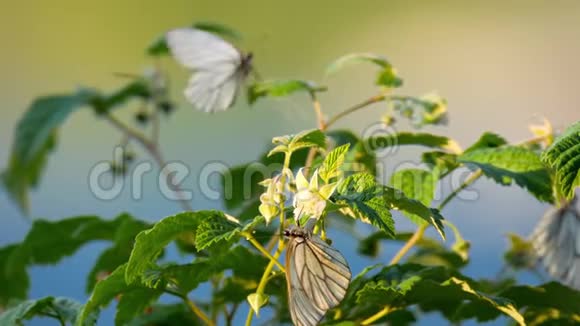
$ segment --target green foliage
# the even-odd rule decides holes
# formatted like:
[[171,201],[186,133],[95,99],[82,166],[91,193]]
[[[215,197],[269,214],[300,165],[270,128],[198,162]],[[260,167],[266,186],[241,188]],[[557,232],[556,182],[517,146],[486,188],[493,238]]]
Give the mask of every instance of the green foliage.
[[[436,185],[438,178],[437,174],[430,171],[418,169],[406,169],[404,170],[400,170],[394,173],[391,177],[391,183],[393,187],[400,190],[409,198],[414,199],[420,202],[424,205],[429,206],[431,203],[434,197]],[[406,212],[403,212],[406,216],[414,222],[420,225],[428,222],[420,217]]]
[[291,154],[301,149],[315,147],[323,149],[327,148],[326,147],[326,138],[324,134],[320,130],[316,129],[312,129],[303,131],[295,135],[289,135],[277,137],[273,138],[273,143],[277,146],[268,153],[268,156],[278,153],[287,153]]
[[[59,297],[46,297],[41,299],[25,301],[7,310],[0,315],[0,325],[24,325],[23,321],[31,319],[35,317],[45,317],[54,318],[64,325],[65,322],[74,323],[82,306],[81,304],[71,299]],[[96,315],[88,315],[84,322],[78,325],[94,325],[96,322]]]
[[580,121],[567,128],[563,134],[542,154],[542,161],[548,165],[554,172],[555,183],[557,188],[565,197],[569,199],[573,198],[575,189],[580,186]]
[[474,149],[459,156],[459,161],[473,167],[481,169],[485,175],[502,185],[510,185],[513,181],[518,185],[526,189],[540,201],[549,202],[553,202],[550,176],[548,172],[544,167],[538,155],[532,151],[521,147],[509,146],[501,146],[503,147]]
[[317,85],[316,82],[300,80],[269,80],[257,82],[249,86],[247,93],[249,103],[251,104],[255,103],[259,99],[265,97],[285,97],[297,92],[305,92],[309,94],[313,94],[317,92],[325,91],[326,87]]
[[327,75],[333,74],[347,66],[365,62],[374,64],[380,67],[380,69],[377,75],[375,82],[376,85],[395,88],[402,86],[403,80],[399,78],[395,69],[384,57],[370,53],[354,53],[343,56],[337,59],[327,67],[326,72]]
[[[163,218],[151,225],[124,214],[108,222],[95,216],[79,216],[57,221],[35,220],[23,242],[0,249],[0,324],[18,325],[34,317],[48,317],[79,326],[94,325],[101,309],[116,300],[115,325],[191,325],[231,323],[239,317],[236,312],[246,310],[248,323],[260,309],[267,308],[271,319],[262,324],[290,324],[285,268],[279,261],[285,245],[279,235],[293,219],[297,208],[307,208],[317,219],[315,233],[332,244],[326,237],[328,227],[342,227],[344,232],[359,239],[359,254],[378,258],[382,240],[402,246],[389,265],[368,266],[353,279],[343,300],[325,315],[324,325],[352,325],[382,323],[401,325],[413,324],[425,313],[436,312],[454,325],[469,320],[486,323],[503,315],[520,325],[553,324],[572,324],[580,322],[580,292],[555,282],[538,286],[516,285],[513,279],[473,280],[460,272],[470,261],[470,244],[455,225],[444,219],[440,212],[455,194],[477,178],[469,179],[441,202],[438,210],[431,207],[437,183],[463,164],[503,185],[518,184],[542,201],[552,202],[552,178],[559,197],[571,197],[580,180],[580,123],[574,124],[539,158],[540,144],[511,146],[499,135],[487,131],[464,152],[452,138],[433,134],[405,131],[362,139],[360,135],[349,130],[327,130],[338,120],[373,103],[386,102],[388,108],[382,122],[390,126],[396,123],[394,112],[409,120],[414,128],[447,122],[447,101],[439,95],[405,96],[390,94],[403,84],[394,67],[383,57],[367,53],[356,53],[341,57],[328,67],[327,73],[331,74],[356,63],[367,62],[379,67],[375,82],[381,88],[378,94],[325,120],[317,94],[327,89],[311,81],[288,79],[259,81],[247,87],[249,103],[305,92],[314,103],[318,128],[273,138],[274,148],[260,156],[256,162],[237,166],[223,173],[224,205],[231,215],[215,210],[190,211]],[[28,190],[38,185],[49,153],[55,148],[57,131],[71,114],[82,107],[90,107],[98,117],[110,120],[122,133],[124,139],[138,143],[159,161],[158,139],[140,125],[134,129],[109,114],[137,99],[147,112],[152,106],[160,110],[159,99],[169,102],[167,88],[156,84],[151,76],[137,77],[109,94],[85,88],[68,95],[43,96],[34,101],[17,126],[8,167],[2,174],[2,181],[9,194],[24,211],[28,206]],[[29,284],[27,269],[31,266],[57,263],[91,241],[105,241],[110,244],[98,257],[88,276],[86,287],[91,296],[84,306],[69,299],[49,297],[26,301]],[[414,144],[431,149],[420,156],[428,168],[399,170],[392,174],[389,187],[379,183],[375,150]],[[503,257],[513,270],[535,268],[537,260],[532,245],[521,237],[510,235],[511,245]],[[240,38],[237,32],[223,25],[197,22],[194,27],[228,38]],[[417,230],[397,231],[391,210],[396,210],[420,226]],[[160,258],[172,241],[187,258],[184,264]],[[452,230],[454,242],[446,244],[423,234],[427,226],[433,226],[444,240],[444,226]],[[170,54],[163,36],[146,50],[151,57],[158,57]],[[360,239],[357,220],[373,225],[378,231]],[[257,215],[264,200],[279,213],[272,216]],[[184,303],[163,305],[157,303],[162,295],[171,295]],[[266,180],[275,186],[264,189],[259,183]]]
[[29,212],[28,190],[35,187],[39,184],[41,175],[49,154],[54,148],[56,144],[56,134],[58,129],[66,120],[71,113],[86,105],[92,93],[86,90],[80,90],[76,93],[71,95],[62,95],[42,97],[35,100],[28,109],[23,117],[18,123],[14,135],[14,141],[8,167],[1,175],[3,183],[7,191],[22,211]]
[[319,170],[319,176],[324,182],[329,183],[331,179],[339,177],[340,173],[340,169],[343,165],[350,146],[348,143],[337,147],[330,152],[325,158]]
[[[147,288],[143,286],[135,284],[130,285],[125,282],[126,264],[120,266],[107,277],[97,283],[90,297],[87,302],[83,307],[76,320],[75,325],[78,326],[85,325],[90,316],[99,314],[101,308],[107,305],[114,299],[121,295],[115,320],[117,326],[131,319],[142,312],[141,308],[145,307],[150,302],[157,298],[162,292],[159,290]],[[126,295],[130,296],[126,299],[122,299]]]
[[390,187],[377,185],[374,176],[364,173],[360,173],[347,177],[344,181],[340,183],[337,189],[337,194],[333,197],[338,204],[343,204],[352,210],[353,216],[374,225],[380,229],[386,232],[389,236],[394,237],[394,222],[389,210],[393,209],[400,210],[419,217],[435,227],[442,237],[445,238],[442,223],[443,218],[437,210],[429,208],[424,205],[419,201],[408,198],[400,191]]
[[[194,24],[190,27],[202,30],[215,34],[219,36],[237,40],[241,40],[241,34],[234,29],[225,25],[213,22],[198,22]],[[165,40],[165,36],[162,36],[157,39],[151,44],[149,46],[146,51],[147,54],[155,57],[169,55],[169,49]]]
[[448,137],[435,135],[426,133],[421,133],[399,132],[399,133],[381,136],[376,136],[366,139],[365,142],[369,149],[374,150],[396,146],[407,145],[415,145],[433,148],[437,148],[454,152],[458,151],[458,147],[456,143]]
[[196,212],[185,212],[164,218],[155,224],[151,229],[143,231],[136,236],[134,247],[129,259],[126,270],[126,280],[128,284],[132,284],[142,278],[143,274],[149,269],[155,266],[155,261],[169,243],[181,236],[185,236],[193,240],[198,226],[205,220],[214,217],[224,217],[223,213],[216,211],[200,211]]

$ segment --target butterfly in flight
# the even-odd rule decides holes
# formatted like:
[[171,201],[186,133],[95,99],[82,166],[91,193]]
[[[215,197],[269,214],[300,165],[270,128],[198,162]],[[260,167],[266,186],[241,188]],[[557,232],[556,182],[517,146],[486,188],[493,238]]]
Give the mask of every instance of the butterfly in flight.
[[573,288],[580,290],[580,211],[576,206],[578,199],[578,193],[571,202],[563,204],[560,208],[553,208],[547,211],[538,224],[532,236],[532,243],[536,252],[537,256],[541,259],[549,274],[555,278]]
[[169,31],[166,35],[166,41],[171,53],[178,62],[194,72],[190,78],[187,86],[184,91],[185,98],[198,109],[205,112],[224,111],[233,105],[239,89],[252,69],[252,53],[245,54],[235,47],[212,33],[192,28],[180,28]]
[[318,324],[328,310],[339,304],[345,296],[352,275],[347,262],[340,252],[329,245],[319,237],[307,229],[294,225],[285,230],[284,235],[289,241],[286,256],[286,275],[289,301],[289,308],[294,326],[314,326]]

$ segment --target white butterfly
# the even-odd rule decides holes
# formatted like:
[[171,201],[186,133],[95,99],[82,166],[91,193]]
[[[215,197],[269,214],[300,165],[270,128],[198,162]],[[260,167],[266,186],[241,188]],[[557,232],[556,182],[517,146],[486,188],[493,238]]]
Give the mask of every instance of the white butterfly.
[[329,309],[333,308],[341,302],[345,295],[350,282],[351,272],[347,262],[340,252],[333,248],[316,235],[301,227],[293,226],[283,232],[289,240],[288,248],[286,254],[286,273],[289,301],[289,308],[294,326],[313,326],[317,325]]
[[177,61],[186,67],[191,69],[195,72],[190,79],[184,93],[185,97],[198,109],[207,112],[223,111],[232,106],[241,85],[251,70],[252,53],[245,54],[227,42],[213,34],[201,30],[190,28],[181,28],[170,31],[166,34],[166,41],[171,52]]
[[538,224],[532,236],[532,242],[537,255],[541,259],[549,274],[563,283],[580,291],[580,212],[576,206],[575,208],[576,196],[575,199],[559,208],[553,208],[547,211]]

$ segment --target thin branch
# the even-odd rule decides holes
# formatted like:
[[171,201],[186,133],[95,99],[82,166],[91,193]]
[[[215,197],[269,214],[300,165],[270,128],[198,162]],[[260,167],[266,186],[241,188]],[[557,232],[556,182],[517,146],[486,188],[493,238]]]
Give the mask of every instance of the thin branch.
[[343,111],[335,115],[328,119],[326,123],[326,128],[328,128],[339,120],[346,116],[350,114],[366,107],[372,104],[383,101],[388,97],[382,93],[381,95],[377,95],[370,98]]
[[[135,130],[116,118],[110,114],[105,115],[105,119],[126,136],[138,142],[149,154],[164,173],[166,177],[170,177],[169,172],[164,169],[166,163],[156,143],[148,139],[140,132]],[[183,197],[183,191],[179,185],[172,182],[172,186],[174,187],[175,191],[179,197],[179,201],[183,209],[189,211],[193,210],[190,202]]]
[[246,232],[241,232],[240,235],[244,236],[253,246],[265,256],[270,259],[270,261],[274,262],[279,269],[283,272],[285,272],[285,270],[284,266],[265,249],[252,235]]
[[440,204],[438,209],[441,210],[455,197],[463,190],[473,183],[474,182],[480,177],[482,176],[483,172],[481,169],[477,169],[479,170],[474,171],[460,186],[444,199],[442,203]]
[[[264,291],[269,279],[269,277],[272,272],[273,266],[275,265],[274,261],[278,259],[284,249],[285,245],[284,241],[281,240],[277,249],[274,255],[275,260],[270,260],[269,264],[266,267],[261,279],[259,283],[256,291],[260,296]],[[245,324],[246,326],[250,326],[253,318],[254,312],[252,307],[249,307],[249,309]]]
[[427,228],[428,224],[424,224],[420,226],[412,236],[396,254],[391,260],[389,264],[389,265],[393,265],[398,263],[407,253],[422,237]]

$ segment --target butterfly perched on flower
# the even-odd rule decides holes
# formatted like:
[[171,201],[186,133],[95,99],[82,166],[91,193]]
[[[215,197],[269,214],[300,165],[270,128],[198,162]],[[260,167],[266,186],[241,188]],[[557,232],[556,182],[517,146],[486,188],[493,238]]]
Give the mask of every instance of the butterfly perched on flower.
[[193,71],[187,86],[184,91],[185,98],[198,109],[205,112],[213,112],[226,110],[233,105],[239,89],[252,69],[252,53],[244,53],[229,43],[214,34],[194,28],[180,28],[169,31],[166,35],[166,41],[171,53],[179,63]]
[[295,225],[285,230],[284,235],[289,240],[286,255],[286,275],[289,301],[289,309],[293,323],[297,326],[313,326],[318,324],[328,310],[338,305],[345,296],[352,275],[347,262],[340,252],[329,245],[318,236],[312,233],[309,228],[303,228]]
[[549,274],[563,283],[580,291],[580,210],[576,206],[578,195],[576,195],[572,201],[564,204],[560,207],[551,209],[547,211],[538,224],[532,236],[532,242],[537,256],[541,259]]

